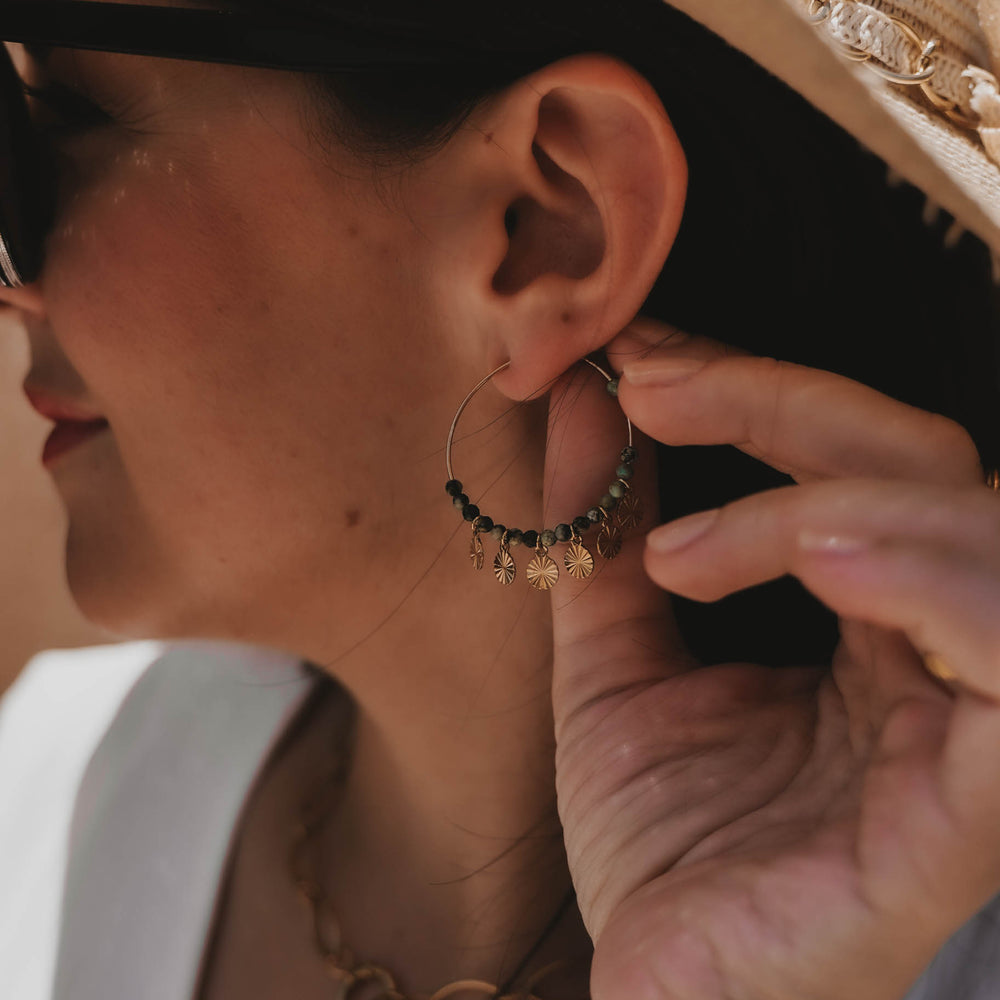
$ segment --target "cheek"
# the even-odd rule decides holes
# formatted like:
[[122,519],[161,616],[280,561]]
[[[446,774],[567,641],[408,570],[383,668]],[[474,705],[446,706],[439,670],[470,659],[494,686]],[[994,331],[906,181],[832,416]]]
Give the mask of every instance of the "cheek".
[[[406,455],[426,453],[428,443],[407,440],[413,424],[397,417],[413,410],[420,396],[406,363],[385,364],[421,349],[413,318],[419,283],[398,261],[406,250],[374,213],[362,213],[352,199],[309,198],[308,178],[283,187],[297,194],[278,201],[268,174],[138,157],[68,198],[49,246],[45,291],[54,335],[96,404],[108,417],[113,431],[95,476],[94,503],[70,498],[71,535],[80,567],[100,564],[89,542],[100,538],[105,561],[120,548],[119,580],[129,577],[128,552],[143,552],[149,563],[172,561],[178,575],[201,579],[276,579],[275,566],[294,565],[296,578],[309,578],[308,559],[328,562],[331,545],[364,549],[390,516],[369,499],[385,490],[386,469],[405,469]],[[364,529],[343,537],[343,514],[364,507]],[[122,516],[121,528],[102,530],[101,519]],[[393,405],[380,411],[375,392]],[[142,536],[154,543],[150,550],[135,544]]]

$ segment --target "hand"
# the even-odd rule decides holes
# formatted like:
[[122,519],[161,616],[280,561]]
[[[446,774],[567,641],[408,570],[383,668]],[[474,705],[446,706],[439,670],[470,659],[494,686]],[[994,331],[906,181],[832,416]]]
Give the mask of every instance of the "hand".
[[[554,588],[557,787],[569,858],[583,916],[595,942],[594,1000],[900,1000],[948,937],[1000,889],[1000,499],[984,486],[976,449],[959,426],[828,373],[749,356],[639,320],[610,347],[611,363],[626,370],[618,396],[636,427],[670,445],[730,443],[794,477],[797,485],[751,496],[709,514],[694,515],[627,541],[621,556],[584,584]],[[699,665],[678,637],[664,589],[706,602],[789,572],[840,616],[841,639],[832,663],[777,670],[749,663]],[[603,493],[605,479],[579,483],[599,453],[614,457],[623,445],[621,419],[598,395],[566,392],[554,398],[549,454],[549,510],[559,518]],[[652,445],[641,443],[635,486],[647,489],[647,511],[655,508]],[[958,675],[951,690],[928,673],[917,650],[939,653]]]

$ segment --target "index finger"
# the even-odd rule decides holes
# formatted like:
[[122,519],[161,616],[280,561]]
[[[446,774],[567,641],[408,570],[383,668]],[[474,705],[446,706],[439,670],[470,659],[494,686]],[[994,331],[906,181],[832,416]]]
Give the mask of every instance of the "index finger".
[[634,324],[617,339],[608,354],[622,369],[620,400],[629,417],[646,433],[669,445],[730,444],[802,482],[837,477],[881,477],[951,485],[977,484],[983,480],[978,453],[969,435],[955,421],[917,409],[843,376],[774,359],[751,357],[706,338],[689,336],[647,319]]

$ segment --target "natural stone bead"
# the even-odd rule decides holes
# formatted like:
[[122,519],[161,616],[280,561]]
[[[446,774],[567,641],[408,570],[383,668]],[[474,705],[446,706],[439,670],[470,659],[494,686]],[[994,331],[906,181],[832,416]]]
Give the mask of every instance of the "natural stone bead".
[[617,398],[619,384],[618,379],[611,379],[606,384],[606,390],[610,396]]
[[489,531],[491,538],[497,541],[501,541],[506,530],[506,527],[502,524],[498,523],[494,523],[493,528]]
[[632,466],[626,463],[622,463],[616,470],[616,476],[620,479],[629,480],[633,474]]
[[591,526],[590,520],[585,516],[579,516],[573,520],[572,527],[579,535],[589,530]]
[[537,531],[533,530],[528,530],[523,533],[523,537],[522,539],[523,543],[526,547],[534,549],[537,545],[539,535]]
[[523,540],[523,532],[518,529],[509,529],[507,539],[509,548],[521,545]]
[[609,512],[615,509],[618,504],[618,499],[610,493],[608,493],[600,500],[600,507]]
[[541,544],[547,548],[551,547],[557,543],[557,538],[555,532],[549,528],[541,532],[540,537]]
[[470,503],[465,506],[462,511],[464,519],[468,522],[471,522],[481,515],[478,506]]
[[599,507],[592,507],[587,512],[586,516],[588,520],[592,524],[600,523],[603,519],[603,514]]
[[495,525],[491,517],[485,515],[480,517],[478,528],[479,533],[491,533]]
[[627,491],[625,486],[619,482],[614,482],[609,487],[609,492],[612,497],[619,499],[624,496]]
[[457,509],[462,510],[469,504],[469,497],[463,493],[460,493],[453,498],[453,504]]
[[448,495],[455,497],[463,492],[463,485],[459,480],[452,479],[447,482],[445,488]]
[[556,540],[559,542],[568,542],[572,536],[572,530],[570,525],[563,523],[556,525],[555,532]]
[[620,455],[620,461],[626,464],[630,464],[634,463],[637,457],[637,452],[635,448],[627,445],[622,451]]

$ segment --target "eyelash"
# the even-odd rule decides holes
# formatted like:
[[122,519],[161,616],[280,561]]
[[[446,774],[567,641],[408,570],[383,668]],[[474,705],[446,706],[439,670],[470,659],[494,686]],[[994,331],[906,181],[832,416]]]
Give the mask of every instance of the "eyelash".
[[22,89],[25,95],[38,101],[47,109],[55,114],[59,120],[55,122],[45,122],[38,127],[46,135],[72,135],[113,123],[114,119],[107,111],[85,98],[75,90],[65,85],[50,83],[40,88],[23,82]]

